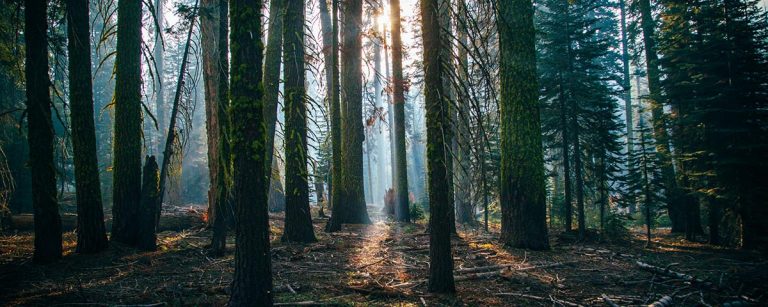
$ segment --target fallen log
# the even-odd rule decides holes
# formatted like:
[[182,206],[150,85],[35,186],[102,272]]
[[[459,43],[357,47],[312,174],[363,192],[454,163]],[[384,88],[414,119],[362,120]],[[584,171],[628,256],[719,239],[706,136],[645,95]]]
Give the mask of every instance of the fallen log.
[[[190,214],[179,215],[178,213],[173,215],[161,215],[158,232],[167,231],[178,231],[204,225],[205,224],[202,218],[202,216]],[[34,231],[34,218],[32,214],[18,214],[11,217],[12,224],[8,230],[27,231]],[[62,227],[62,231],[74,231],[77,227],[77,214],[61,214]],[[108,217],[105,221],[107,230],[111,229],[112,219]]]
[[715,286],[711,283],[687,274],[670,270],[669,267],[663,268],[646,263],[639,261],[635,262],[641,269],[657,274],[672,278],[681,279],[690,283],[700,285],[711,288]]
[[469,268],[458,269],[454,271],[454,275],[459,275],[463,274],[472,273],[482,272],[496,270],[502,270],[507,269],[517,271],[525,271],[533,269],[540,269],[544,268],[557,267],[578,262],[580,261],[571,261],[567,262],[560,262],[542,265],[528,267],[517,269],[513,268],[513,264],[494,265],[488,266]]

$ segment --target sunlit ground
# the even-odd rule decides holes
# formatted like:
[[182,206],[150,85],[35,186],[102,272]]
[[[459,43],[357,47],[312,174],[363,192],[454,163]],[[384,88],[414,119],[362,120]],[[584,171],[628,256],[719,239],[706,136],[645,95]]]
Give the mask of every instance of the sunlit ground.
[[[330,234],[321,231],[327,219],[314,219],[318,242],[306,245],[280,243],[283,214],[271,214],[273,274],[276,301],[282,303],[300,303],[388,306],[458,305],[479,306],[502,306],[603,305],[601,295],[605,294],[619,305],[647,305],[665,295],[676,293],[678,305],[694,305],[703,301],[713,306],[738,299],[754,303],[767,303],[764,294],[768,288],[768,263],[762,255],[685,242],[680,236],[659,232],[653,244],[646,249],[639,235],[630,244],[574,243],[555,234],[551,236],[552,250],[540,252],[504,248],[497,241],[497,233],[486,233],[481,230],[459,227],[459,236],[452,239],[457,292],[455,296],[432,295],[426,291],[428,266],[428,237],[425,223],[401,224],[391,222],[369,209],[375,222],[371,225],[345,225],[341,232]],[[230,232],[227,256],[220,258],[210,258],[205,249],[211,233],[201,227],[179,232],[167,231],[159,234],[159,250],[148,254],[115,244],[99,255],[80,255],[73,253],[75,235],[70,232],[65,235],[66,256],[54,265],[38,266],[31,263],[32,239],[28,232],[0,237],[0,301],[13,305],[96,304],[151,304],[163,302],[169,305],[222,305],[227,302],[233,270],[233,238]],[[638,260],[692,275],[711,282],[718,289],[703,289],[691,284],[640,270],[634,262]],[[472,271],[489,266],[501,266],[490,270]]]

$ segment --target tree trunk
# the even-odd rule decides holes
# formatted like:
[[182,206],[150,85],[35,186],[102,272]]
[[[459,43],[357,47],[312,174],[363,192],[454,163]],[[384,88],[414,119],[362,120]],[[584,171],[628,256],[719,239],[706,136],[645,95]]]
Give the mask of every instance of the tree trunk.
[[[158,127],[165,127],[165,109],[164,84],[163,80],[164,72],[164,48],[161,34],[164,29],[164,12],[163,8],[165,0],[155,0],[154,3],[156,26],[154,45],[155,83],[156,107],[156,116]],[[160,129],[157,134],[158,140],[156,146],[157,152],[162,153],[164,145],[162,141],[166,139],[162,129]],[[158,156],[155,158],[162,160],[163,156]]]
[[139,212],[139,222],[145,227],[140,227],[137,242],[137,247],[142,250],[148,251],[152,251],[156,250],[156,227],[153,226],[160,224],[156,219],[158,215],[156,211],[158,210],[157,203],[160,191],[159,180],[159,172],[158,165],[154,156],[147,156],[143,171],[142,197]]
[[[626,156],[631,158],[634,145],[634,124],[633,119],[634,111],[632,105],[631,95],[630,70],[630,55],[628,49],[628,34],[626,18],[627,14],[626,0],[619,0],[620,16],[620,24],[621,36],[622,52],[621,56],[622,60],[623,76],[621,87],[622,87],[625,110],[625,121],[626,129],[627,151]],[[628,209],[630,214],[636,210],[634,203],[630,203]],[[627,159],[626,169],[629,170],[635,167],[631,164],[630,159]]]
[[338,16],[338,0],[332,0],[332,24],[331,47],[331,63],[332,70],[331,72],[330,95],[332,152],[330,191],[330,201],[332,214],[326,226],[325,231],[330,232],[339,231],[343,222],[346,211],[344,200],[344,190],[342,186],[343,182],[342,161],[342,135],[340,95],[339,68]]
[[578,229],[578,236],[579,240],[584,240],[586,233],[586,226],[584,202],[584,183],[583,174],[582,157],[580,135],[580,128],[577,114],[575,110],[571,110],[572,120],[571,124],[573,129],[574,139],[573,145],[574,149],[573,156],[574,163],[575,189],[577,207]]
[[137,216],[141,193],[142,124],[141,95],[141,53],[142,1],[118,1],[117,40],[115,98],[114,106],[115,110],[113,169],[113,215],[112,240],[135,246],[140,225]]
[[[448,141],[445,153],[445,163],[447,170],[447,177],[450,183],[447,191],[453,199],[450,215],[450,230],[452,234],[456,234],[456,217],[455,206],[456,198],[454,186],[455,185],[454,158],[453,148],[455,147],[455,126],[456,118],[455,114],[456,96],[453,87],[452,77],[450,73],[445,72],[441,75],[442,81],[442,89],[441,94],[446,101],[446,112],[448,112],[448,116],[445,120],[449,123],[443,133],[444,133]],[[451,0],[438,0],[438,10],[441,35],[440,39],[441,64],[447,69],[454,69],[453,60],[453,33],[451,21]]]
[[25,51],[26,57],[25,69],[27,122],[28,126],[29,164],[31,173],[32,191],[35,224],[34,249],[33,260],[38,263],[49,263],[62,257],[62,242],[61,221],[58,209],[55,171],[53,155],[53,125],[51,117],[51,101],[49,89],[50,82],[48,74],[47,1],[41,0],[26,0],[24,14]]
[[220,152],[218,148],[220,136],[219,132],[220,118],[218,100],[221,93],[219,87],[219,52],[218,48],[219,34],[219,8],[220,4],[218,0],[201,0],[200,4],[205,13],[200,15],[203,71],[203,76],[205,95],[206,130],[209,179],[210,184],[208,192],[208,218],[209,225],[215,224],[215,210],[219,186],[218,178],[220,165]]
[[206,105],[208,144],[209,173],[211,185],[208,196],[209,201],[208,222],[213,228],[211,247],[211,253],[215,256],[223,256],[226,246],[226,240],[227,220],[230,215],[229,196],[229,188],[227,184],[227,176],[232,173],[229,167],[229,146],[227,137],[229,124],[229,120],[226,111],[229,104],[228,97],[228,23],[227,16],[228,2],[221,0],[204,0],[200,5],[210,13],[201,15],[201,24],[203,47],[203,56],[204,78],[206,94]]
[[681,232],[685,231],[685,216],[679,200],[677,199],[679,194],[669,148],[669,137],[666,126],[666,122],[662,103],[660,102],[661,96],[660,73],[658,63],[658,57],[656,48],[655,33],[655,24],[652,15],[650,0],[639,0],[639,5],[646,60],[648,86],[650,93],[648,98],[651,108],[653,131],[656,147],[661,168],[662,180],[665,190],[666,201],[669,212],[669,216],[672,223],[672,232]]
[[390,21],[392,25],[391,33],[392,37],[392,70],[393,74],[392,78],[393,86],[394,121],[395,163],[394,185],[396,202],[395,215],[397,221],[402,222],[410,222],[409,200],[408,195],[407,158],[405,138],[405,113],[404,108],[405,104],[404,87],[405,80],[403,75],[402,58],[401,22],[400,11],[400,0],[390,0]]
[[281,55],[283,43],[283,24],[284,0],[270,0],[268,35],[265,56],[263,82],[264,80],[264,118],[267,125],[267,130],[266,165],[273,169],[270,173],[270,182],[273,180],[280,180],[280,178],[274,178],[275,170],[277,164],[272,162],[275,150],[275,136],[277,116],[281,62]]
[[446,152],[450,143],[449,122],[450,116],[444,90],[443,46],[439,7],[439,0],[421,0],[422,31],[424,51],[423,55],[425,73],[424,80],[427,132],[428,185],[430,206],[429,233],[430,243],[429,256],[430,260],[428,290],[434,293],[451,293],[455,292],[453,273],[453,260],[451,250],[451,216],[453,212],[453,196],[450,192],[452,183],[449,175],[450,159]]
[[91,72],[91,53],[89,26],[89,12],[88,1],[72,0],[67,2],[68,28],[69,80],[69,88],[71,112],[72,142],[74,154],[76,192],[78,213],[78,234],[77,253],[93,253],[108,248],[108,242],[104,222],[96,147]]
[[[456,100],[457,110],[451,114],[456,114],[454,122],[455,129],[455,133],[453,150],[455,158],[454,165],[454,184],[456,204],[457,222],[462,224],[471,225],[475,225],[475,214],[471,196],[473,185],[469,175],[470,168],[469,121],[469,106],[470,102],[466,92],[460,91]],[[459,84],[467,84],[469,75],[468,70],[468,54],[466,49],[461,46],[468,46],[468,35],[466,27],[466,22],[457,22],[457,39],[459,40],[458,55],[458,70]],[[457,5],[459,13],[456,18],[464,18],[466,15],[466,7],[465,0],[461,0]]]
[[571,178],[570,155],[570,136],[568,127],[569,127],[566,114],[568,105],[566,103],[566,98],[564,88],[564,82],[562,79],[562,74],[560,74],[559,98],[560,112],[559,114],[560,124],[562,128],[561,134],[562,140],[562,154],[564,203],[564,231],[569,233],[572,229],[572,219],[573,215],[572,211]]
[[341,86],[341,92],[344,102],[342,116],[342,146],[344,150],[341,164],[334,167],[343,167],[343,182],[340,187],[345,190],[343,201],[347,207],[341,223],[362,224],[367,224],[371,223],[366,206],[363,186],[364,182],[363,171],[362,146],[364,139],[362,117],[362,83],[361,54],[362,0],[348,0],[343,7],[344,32],[341,53],[341,67],[342,71]]
[[281,241],[302,242],[308,243],[316,241],[310,212],[307,161],[307,126],[305,97],[304,28],[304,0],[286,0],[285,12],[283,16],[284,32],[284,52],[283,57],[285,61],[285,101],[284,105],[285,121],[285,140],[286,176],[285,182],[286,200],[285,227]]
[[502,212],[502,225],[501,240],[506,245],[537,250],[549,249],[546,222],[546,207],[543,153],[538,102],[538,84],[536,75],[535,36],[533,21],[533,6],[530,0],[499,1],[497,16],[497,26],[499,30],[500,62],[501,167],[500,174],[500,200]]
[[266,144],[266,125],[263,114],[264,104],[261,80],[263,54],[261,38],[262,29],[261,20],[262,0],[230,0],[231,33],[230,38],[231,46],[232,74],[230,92],[231,98],[230,115],[232,128],[230,141],[232,153],[233,177],[233,202],[236,213],[236,234],[235,269],[232,285],[232,292],[229,302],[229,306],[269,306],[273,304],[271,262],[267,200],[268,174],[265,154]]

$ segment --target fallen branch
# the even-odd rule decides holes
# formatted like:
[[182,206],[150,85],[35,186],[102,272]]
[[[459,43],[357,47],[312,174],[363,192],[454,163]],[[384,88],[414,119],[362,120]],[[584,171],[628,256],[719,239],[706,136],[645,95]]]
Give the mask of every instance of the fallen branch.
[[715,287],[710,283],[687,274],[670,270],[668,265],[668,268],[663,268],[639,261],[635,263],[642,269],[650,272],[669,277],[673,278],[680,279],[690,282],[692,284],[696,284],[705,286],[711,288]]
[[671,296],[663,296],[662,298],[648,305],[648,307],[669,307],[673,306],[673,300]]
[[[507,270],[516,272],[520,272],[538,269],[557,267],[575,263],[581,261],[571,261],[567,262],[560,262],[536,266],[527,267],[518,269],[514,268],[512,264],[506,265],[499,265],[466,269],[462,269],[454,271],[454,281],[462,281],[479,279],[497,276],[499,276]],[[398,288],[399,287],[405,287],[425,283],[429,280],[427,279],[420,280],[393,285],[392,287]],[[494,270],[489,272],[472,273],[476,271],[484,271],[486,270]]]
[[611,300],[606,294],[602,294],[601,296],[603,301],[609,306],[612,307],[620,307],[620,306]]
[[546,301],[548,300],[554,303],[574,307],[582,307],[583,305],[555,298],[550,295],[549,298],[547,298],[521,293],[512,292],[510,293],[498,293],[495,295],[502,296],[514,296],[531,299],[538,300]]

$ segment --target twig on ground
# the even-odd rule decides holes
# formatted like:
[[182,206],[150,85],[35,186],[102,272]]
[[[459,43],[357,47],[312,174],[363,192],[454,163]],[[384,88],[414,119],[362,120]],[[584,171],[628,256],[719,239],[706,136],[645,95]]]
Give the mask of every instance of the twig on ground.
[[602,294],[601,296],[603,301],[609,306],[612,307],[620,307],[620,306],[611,300],[606,294]]

